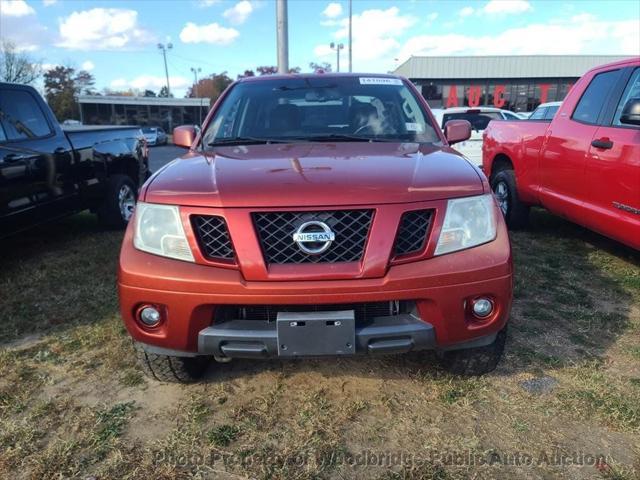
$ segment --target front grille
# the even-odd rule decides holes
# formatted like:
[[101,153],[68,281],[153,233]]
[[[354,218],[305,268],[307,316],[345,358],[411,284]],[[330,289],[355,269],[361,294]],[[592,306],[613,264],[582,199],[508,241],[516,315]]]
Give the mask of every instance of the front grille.
[[[278,212],[254,213],[253,217],[261,244],[266,263],[271,264],[330,263],[359,261],[363,255],[373,215],[373,210],[349,210],[347,211],[289,212]],[[293,235],[301,224],[312,220],[323,222],[330,227],[335,235],[335,239],[327,250],[319,254],[314,255],[303,252],[293,239]]]
[[193,228],[201,250],[204,256],[211,259],[233,260],[235,255],[226,223],[224,219],[220,216],[202,215],[193,215],[191,218]]
[[219,323],[230,320],[250,320],[276,322],[278,312],[317,312],[353,310],[356,322],[362,323],[375,317],[393,316],[402,313],[409,313],[414,302],[402,301],[387,301],[385,302],[374,302],[343,304],[286,305],[221,305],[216,310],[215,321]]
[[431,220],[432,214],[432,210],[418,210],[416,211],[410,211],[403,214],[400,222],[394,248],[394,255],[398,256],[421,251],[424,247],[428,230]]

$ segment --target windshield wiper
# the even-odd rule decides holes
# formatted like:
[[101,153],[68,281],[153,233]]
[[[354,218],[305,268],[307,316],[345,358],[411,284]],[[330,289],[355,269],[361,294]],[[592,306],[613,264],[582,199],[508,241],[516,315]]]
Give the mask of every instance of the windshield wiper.
[[348,142],[401,142],[402,140],[382,138],[376,137],[367,137],[355,135],[347,134],[328,134],[324,135],[316,135],[300,137],[296,137],[297,140],[301,140],[323,142],[343,141]]
[[212,141],[208,143],[208,146],[223,146],[246,145],[270,144],[273,143],[287,143],[287,141],[277,140],[264,138],[250,137],[234,137],[230,138],[225,138]]

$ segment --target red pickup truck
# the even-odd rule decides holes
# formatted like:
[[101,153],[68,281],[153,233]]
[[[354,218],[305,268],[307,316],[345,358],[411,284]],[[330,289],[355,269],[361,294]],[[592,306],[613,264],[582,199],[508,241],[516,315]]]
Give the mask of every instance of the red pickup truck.
[[485,131],[483,151],[483,170],[488,176],[508,225],[513,228],[523,227],[527,222],[530,206],[539,205],[570,220],[640,250],[640,57],[598,67],[586,73],[574,86],[552,120],[505,121],[491,122]]
[[444,367],[457,374],[481,374],[494,370],[503,352],[512,295],[511,251],[505,222],[483,173],[449,145],[469,139],[472,125],[466,120],[450,120],[442,133],[422,96],[407,79],[386,75],[327,74],[254,77],[234,82],[214,106],[197,137],[193,127],[178,127],[172,141],[191,150],[166,166],[146,181],[122,245],[119,274],[120,306],[125,325],[136,342],[140,364],[149,375],[163,381],[192,381],[202,374],[209,357],[223,363],[237,357],[256,358],[398,353],[435,349]]

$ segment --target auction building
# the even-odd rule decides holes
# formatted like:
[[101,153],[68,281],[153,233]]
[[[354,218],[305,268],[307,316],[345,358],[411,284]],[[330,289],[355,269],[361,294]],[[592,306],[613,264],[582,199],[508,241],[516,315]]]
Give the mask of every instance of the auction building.
[[162,127],[166,132],[171,132],[174,126],[185,124],[199,125],[207,114],[209,107],[209,98],[176,98],[154,97],[116,96],[88,95],[81,95],[77,98],[80,108],[80,121],[86,125],[133,125]]
[[541,103],[563,100],[571,87],[585,72],[594,67],[630,57],[602,55],[597,56],[577,55],[523,55],[519,56],[451,56],[446,57],[428,56],[415,56],[398,66],[394,73],[407,77],[418,87],[432,108],[445,108],[459,106],[493,106],[518,112],[531,112]]

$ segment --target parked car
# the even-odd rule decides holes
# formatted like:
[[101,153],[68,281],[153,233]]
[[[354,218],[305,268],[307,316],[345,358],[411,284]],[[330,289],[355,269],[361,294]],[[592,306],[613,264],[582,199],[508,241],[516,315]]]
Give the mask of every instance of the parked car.
[[111,227],[124,227],[133,212],[139,185],[148,177],[148,163],[147,150],[139,127],[70,127],[63,130],[48,106],[32,87],[14,84],[0,83],[0,238],[35,225],[89,208],[97,214],[104,225]]
[[470,139],[464,142],[459,143],[455,148],[478,166],[482,164],[482,135],[486,127],[490,121],[495,119],[516,120],[520,120],[520,117],[514,112],[493,107],[456,107],[444,109],[434,109],[433,113],[439,126],[443,129],[448,121],[461,119],[469,121],[472,126],[472,133]]
[[168,141],[168,137],[163,129],[159,127],[143,127],[142,130],[145,139],[149,145],[166,145]]
[[530,206],[540,205],[577,223],[640,250],[640,57],[610,64],[590,70],[576,83],[552,119],[549,110],[524,122],[491,122],[485,132],[483,155],[483,169],[488,174],[502,210],[510,227],[517,228],[526,226]]
[[502,355],[512,296],[512,262],[507,229],[484,174],[448,145],[469,139],[472,125],[466,120],[448,121],[443,133],[435,123],[425,100],[408,79],[387,75],[311,74],[243,78],[228,88],[209,115],[199,136],[191,125],[174,129],[173,143],[190,149],[186,155],[162,168],[143,185],[137,207],[122,244],[118,281],[121,313],[146,373],[163,381],[191,381],[201,375],[210,355],[222,363],[236,357],[257,358],[396,353],[434,349],[445,367],[458,374],[480,374],[493,370]]
[[557,101],[554,102],[549,102],[540,104],[527,118],[529,120],[544,120],[551,121],[557,112],[563,102]]

